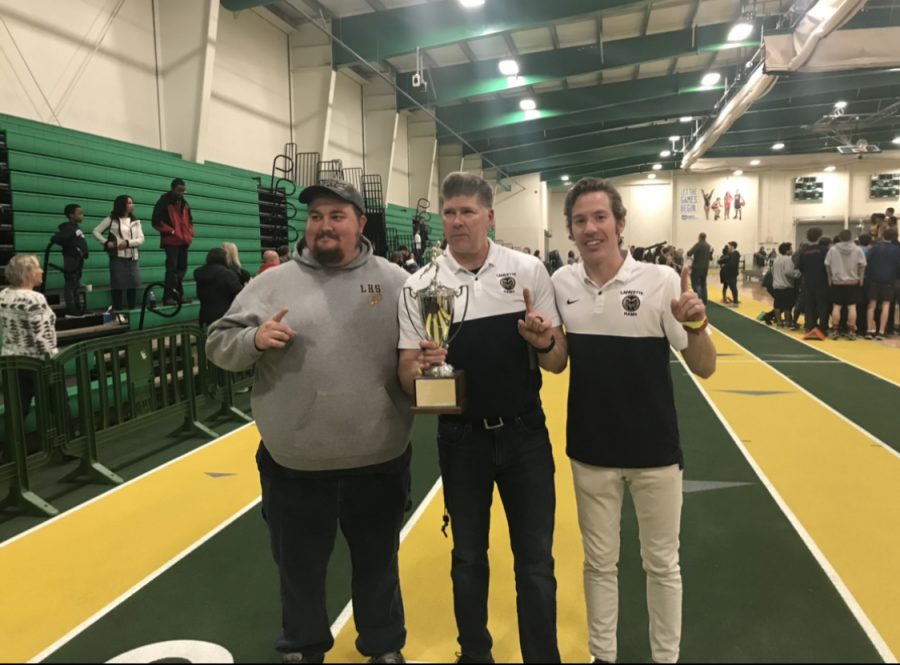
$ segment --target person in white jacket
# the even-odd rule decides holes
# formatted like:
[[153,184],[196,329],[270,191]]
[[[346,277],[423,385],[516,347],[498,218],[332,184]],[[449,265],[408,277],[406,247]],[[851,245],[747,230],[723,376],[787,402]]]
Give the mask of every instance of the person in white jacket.
[[839,242],[830,247],[825,258],[825,265],[828,275],[832,306],[830,338],[838,339],[842,307],[847,307],[847,339],[852,340],[856,339],[856,324],[857,312],[856,303],[860,301],[867,260],[862,248],[851,241],[852,235],[850,229],[843,229],[838,236]]
[[110,285],[112,293],[112,308],[117,311],[127,308],[134,309],[136,305],[136,294],[141,285],[139,264],[140,248],[145,240],[140,221],[132,216],[135,206],[132,197],[125,195],[121,195],[115,199],[112,212],[93,231],[93,236],[103,245],[110,257]]

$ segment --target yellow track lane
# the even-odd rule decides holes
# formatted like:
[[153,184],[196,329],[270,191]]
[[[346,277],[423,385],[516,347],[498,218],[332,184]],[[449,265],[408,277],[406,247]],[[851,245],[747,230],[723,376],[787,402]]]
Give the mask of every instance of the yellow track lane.
[[[701,384],[769,480],[820,549],[892,651],[900,654],[900,578],[897,574],[897,554],[900,550],[900,458],[801,390],[765,363],[753,360],[751,355],[717,331],[714,338],[718,352],[732,354],[746,362],[720,364],[715,375]],[[725,391],[752,391],[784,392],[768,396],[753,396]]]
[[[0,544],[3,601],[0,605],[0,662],[25,662],[37,655],[196,542],[260,495],[259,483],[253,459],[260,437],[254,425],[230,434],[176,461],[153,471],[92,502],[68,512],[17,539]],[[210,477],[207,472],[236,474],[217,478]]]
[[[450,574],[451,539],[442,537],[440,530],[444,496],[439,492],[400,546],[401,585],[406,613],[408,639],[404,654],[409,660],[428,662],[453,662],[459,649],[453,611]],[[582,576],[583,554],[576,510],[570,465],[565,454],[565,421],[568,372],[558,376],[545,373],[542,396],[556,462],[557,511],[554,550],[558,588],[557,601],[560,651],[564,662],[588,662],[586,611],[584,605]],[[493,655],[497,662],[521,662],[517,628],[513,563],[505,517],[499,496],[495,491],[489,554],[491,569],[489,607],[489,625],[494,641]],[[362,662],[362,658],[355,648],[356,632],[351,619],[336,637],[336,645],[327,658],[334,662]]]
[[[803,332],[779,331],[815,349],[857,366],[874,374],[900,385],[900,355],[897,348],[889,342],[879,342],[866,340],[861,337],[854,341],[850,341],[844,338],[837,340],[812,341],[802,340]],[[760,312],[772,310],[770,298],[758,300],[761,296],[758,290],[745,289],[740,290],[741,306],[731,310],[748,318],[755,319]]]

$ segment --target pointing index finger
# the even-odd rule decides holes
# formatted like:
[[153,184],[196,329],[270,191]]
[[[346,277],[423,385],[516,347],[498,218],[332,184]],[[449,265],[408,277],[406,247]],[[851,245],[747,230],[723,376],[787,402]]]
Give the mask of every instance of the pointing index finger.
[[526,309],[526,313],[532,312],[534,308],[534,301],[530,289],[526,288],[522,290],[525,302]]
[[273,316],[271,320],[277,322],[281,322],[286,314],[288,313],[288,309],[286,308],[282,308],[278,313]]
[[690,280],[690,268],[686,266],[681,270],[681,292],[684,293],[691,291]]

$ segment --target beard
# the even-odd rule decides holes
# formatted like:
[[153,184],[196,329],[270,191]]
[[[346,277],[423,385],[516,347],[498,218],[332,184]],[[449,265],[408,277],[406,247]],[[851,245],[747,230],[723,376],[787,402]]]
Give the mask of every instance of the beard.
[[314,259],[319,263],[326,266],[340,265],[344,263],[346,255],[344,251],[339,245],[329,249],[322,249],[319,245],[319,240],[323,238],[329,238],[339,242],[339,237],[333,233],[323,232],[317,235],[310,248],[311,253]]

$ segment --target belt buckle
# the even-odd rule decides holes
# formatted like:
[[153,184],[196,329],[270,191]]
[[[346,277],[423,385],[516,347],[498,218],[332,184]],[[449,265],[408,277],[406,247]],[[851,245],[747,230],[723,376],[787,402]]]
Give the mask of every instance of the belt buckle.
[[502,417],[497,417],[498,424],[491,425],[489,421],[492,419],[486,418],[483,419],[484,429],[487,430],[492,430],[501,428],[505,425],[504,421]]

